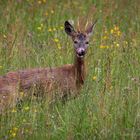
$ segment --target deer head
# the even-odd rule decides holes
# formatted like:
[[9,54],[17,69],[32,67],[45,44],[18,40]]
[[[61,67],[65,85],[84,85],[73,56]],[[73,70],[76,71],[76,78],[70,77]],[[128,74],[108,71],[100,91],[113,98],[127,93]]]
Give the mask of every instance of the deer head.
[[67,21],[65,21],[65,26],[64,24],[65,28],[65,32],[70,36],[71,36],[74,43],[74,47],[77,57],[82,58],[84,57],[87,51],[87,50],[89,43],[90,36],[91,36],[96,22],[95,22],[88,27],[87,28],[85,31],[86,32],[75,31],[74,27]]

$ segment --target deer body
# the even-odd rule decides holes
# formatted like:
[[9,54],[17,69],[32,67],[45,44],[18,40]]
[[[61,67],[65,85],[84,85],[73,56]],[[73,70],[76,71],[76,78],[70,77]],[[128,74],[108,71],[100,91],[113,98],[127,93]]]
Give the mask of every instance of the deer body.
[[27,70],[22,70],[15,72],[10,72],[5,75],[0,77],[0,111],[4,109],[4,108],[8,106],[8,107],[16,104],[17,100],[21,98],[19,93],[22,92],[27,93],[27,97],[28,95],[28,91],[34,87],[40,87],[37,89],[43,89],[43,93],[42,91],[41,94],[45,94],[50,101],[56,96],[52,93],[57,93],[60,98],[62,98],[69,94],[73,94],[73,96],[76,96],[81,87],[84,83],[85,77],[85,66],[84,57],[86,53],[87,48],[89,39],[89,35],[92,31],[93,27],[94,24],[87,29],[85,33],[77,32],[76,32],[71,24],[67,21],[65,23],[65,30],[67,34],[71,36],[74,43],[75,57],[75,59],[74,64],[68,64],[60,67],[48,68],[38,68]]
[[[65,65],[65,66],[53,68],[47,68],[33,69],[29,71],[27,70],[23,71],[19,71],[19,75],[21,80],[20,81],[20,89],[24,91],[27,90],[28,90],[34,85],[41,85],[41,87],[45,88],[45,91],[48,92],[52,91],[57,89],[58,90],[62,91],[66,89],[75,89],[75,83],[74,85],[75,78],[74,73],[74,69],[73,65]],[[73,83],[70,82],[73,81]]]

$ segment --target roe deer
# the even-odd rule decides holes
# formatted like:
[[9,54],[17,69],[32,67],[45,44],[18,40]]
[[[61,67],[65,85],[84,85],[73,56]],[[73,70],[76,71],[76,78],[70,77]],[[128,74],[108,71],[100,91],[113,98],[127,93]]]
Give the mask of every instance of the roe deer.
[[6,106],[8,105],[13,106],[11,105],[16,104],[17,99],[21,98],[19,93],[23,91],[25,93],[24,94],[28,95],[27,92],[30,89],[35,86],[36,88],[43,89],[42,93],[46,94],[49,100],[50,101],[54,99],[54,96],[58,96],[58,97],[62,98],[66,96],[71,93],[75,96],[77,95],[79,90],[84,83],[85,77],[85,64],[84,57],[87,51],[87,48],[89,44],[89,39],[94,27],[95,23],[91,24],[84,32],[79,31],[75,31],[74,27],[67,21],[66,21],[64,25],[65,27],[65,31],[72,39],[74,43],[74,47],[75,57],[74,64],[68,64],[60,67],[48,68],[38,68],[26,70],[22,70],[15,72],[10,72],[5,75],[0,77],[0,110]]

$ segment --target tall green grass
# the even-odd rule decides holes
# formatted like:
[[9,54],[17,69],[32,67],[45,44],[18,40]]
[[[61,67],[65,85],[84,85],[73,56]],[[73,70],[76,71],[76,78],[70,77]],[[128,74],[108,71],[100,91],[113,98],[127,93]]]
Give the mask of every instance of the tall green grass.
[[93,0],[83,1],[79,0],[75,1],[46,0],[0,0],[0,74],[3,75],[9,71],[17,71],[15,70],[37,67],[58,66],[69,63],[73,63],[73,48],[72,43],[63,30],[63,25],[66,20],[72,20],[76,22],[78,17],[87,15],[91,6],[95,5],[95,9],[89,14],[99,21],[98,22],[93,36],[91,39],[90,46],[86,57],[86,61],[88,69],[88,74],[83,88],[79,97],[73,100],[69,100],[65,105],[58,101],[49,107],[44,99],[27,100],[23,102],[21,107],[15,107],[6,114],[0,115],[0,139],[5,140],[14,139],[18,140],[25,139],[37,140],[54,139],[58,140],[87,139],[115,140],[126,139],[136,140],[140,139],[140,46],[140,2],[137,0],[112,1],[106,0]]

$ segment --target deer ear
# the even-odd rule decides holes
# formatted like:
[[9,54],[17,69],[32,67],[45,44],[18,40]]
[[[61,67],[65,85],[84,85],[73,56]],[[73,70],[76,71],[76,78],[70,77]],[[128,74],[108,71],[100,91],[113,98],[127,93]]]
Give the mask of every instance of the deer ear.
[[73,36],[74,34],[75,33],[76,33],[72,25],[67,21],[66,20],[64,25],[65,27],[65,31],[68,35]]
[[95,27],[95,26],[97,22],[97,19],[95,22],[86,29],[86,34],[89,36],[91,36]]

